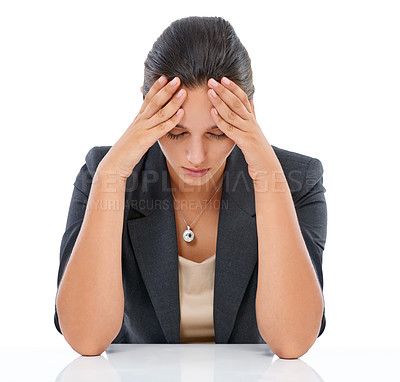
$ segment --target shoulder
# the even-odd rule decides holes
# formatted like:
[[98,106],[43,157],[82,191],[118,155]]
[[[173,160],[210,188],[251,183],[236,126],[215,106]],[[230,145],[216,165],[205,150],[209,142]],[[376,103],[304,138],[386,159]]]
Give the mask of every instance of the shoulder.
[[75,179],[74,186],[80,190],[84,194],[88,197],[91,186],[93,178],[99,164],[106,154],[110,150],[111,146],[95,146],[90,149],[87,153],[85,157],[85,162],[80,169]]
[[[112,146],[94,146],[89,150],[85,156],[85,162],[81,168],[78,174],[74,183],[74,186],[88,196],[94,176],[100,163],[109,151]],[[127,181],[127,188],[136,181],[146,159],[148,155],[144,155],[140,161],[134,168],[131,175]]]
[[85,157],[85,164],[90,175],[93,177],[96,171],[99,164],[104,157],[108,152],[110,150],[111,146],[93,146],[88,152]]
[[271,145],[281,165],[290,188],[294,195],[301,195],[307,192],[318,183],[322,184],[324,169],[321,160],[312,156],[303,154],[296,152],[287,150]]
[[322,171],[322,164],[320,160],[312,156],[307,155],[292,151],[286,150],[273,145],[271,145],[282,166],[284,166],[288,168],[295,167],[299,168],[303,167],[307,167],[310,165],[320,167]]

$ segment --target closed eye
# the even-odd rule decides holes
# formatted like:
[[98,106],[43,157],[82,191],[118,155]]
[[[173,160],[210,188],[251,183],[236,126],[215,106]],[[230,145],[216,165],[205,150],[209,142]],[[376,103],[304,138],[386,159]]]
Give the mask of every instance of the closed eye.
[[[172,134],[169,132],[167,132],[166,136],[171,139],[179,139],[183,137],[183,136],[188,133],[184,132],[179,134]],[[209,135],[210,136],[215,139],[221,139],[226,137],[226,135],[225,133],[217,135],[217,134],[208,133]]]

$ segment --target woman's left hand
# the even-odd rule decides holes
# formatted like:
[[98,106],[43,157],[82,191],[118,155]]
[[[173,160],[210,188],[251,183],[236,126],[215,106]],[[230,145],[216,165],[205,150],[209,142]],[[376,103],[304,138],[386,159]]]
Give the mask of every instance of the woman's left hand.
[[[216,124],[225,135],[234,141],[244,154],[248,167],[248,171],[251,178],[255,181],[260,180],[273,170],[279,169],[280,165],[272,148],[263,133],[256,120],[253,108],[245,92],[237,85],[232,81],[228,84],[223,81],[227,77],[223,77],[220,84],[212,78],[208,82],[208,86],[213,89],[208,91],[209,98],[214,107],[211,110],[211,114]],[[212,95],[214,89],[216,97]],[[213,111],[217,109],[218,115]]]

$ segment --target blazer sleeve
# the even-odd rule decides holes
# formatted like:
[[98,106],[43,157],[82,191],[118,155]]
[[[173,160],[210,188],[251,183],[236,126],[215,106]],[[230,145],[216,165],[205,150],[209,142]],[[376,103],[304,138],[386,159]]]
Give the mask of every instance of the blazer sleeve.
[[[74,246],[82,225],[87,205],[94,174],[100,161],[109,147],[102,147],[95,147],[88,151],[85,159],[85,163],[80,170],[73,185],[73,189],[67,219],[65,231],[61,239],[60,254],[60,260],[57,281],[57,293],[63,276]],[[58,318],[57,308],[55,303],[54,323],[57,330],[62,334]],[[117,344],[123,334],[123,327],[118,335],[113,342]]]
[[[324,195],[326,190],[323,185],[323,166],[320,160],[316,158],[311,158],[308,164],[300,194],[295,205],[298,220],[302,235],[304,240],[322,291],[323,293],[323,273],[322,268],[323,252],[325,247],[327,232],[327,207],[326,200]],[[322,334],[325,329],[326,324],[325,311],[325,298],[324,301],[324,307],[320,330],[318,337]]]

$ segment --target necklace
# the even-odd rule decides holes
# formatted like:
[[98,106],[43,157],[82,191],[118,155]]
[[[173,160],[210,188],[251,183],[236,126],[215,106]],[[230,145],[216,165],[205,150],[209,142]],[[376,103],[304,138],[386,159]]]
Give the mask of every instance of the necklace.
[[187,242],[191,242],[194,238],[194,233],[190,228],[190,226],[194,224],[194,223],[204,211],[206,207],[207,207],[211,200],[219,189],[221,188],[222,184],[221,184],[214,193],[208,201],[206,205],[202,210],[200,213],[190,225],[188,225],[185,219],[177,201],[172,191],[172,194],[176,203],[177,203],[179,211],[180,212],[187,227],[187,228],[183,233],[183,239]]

